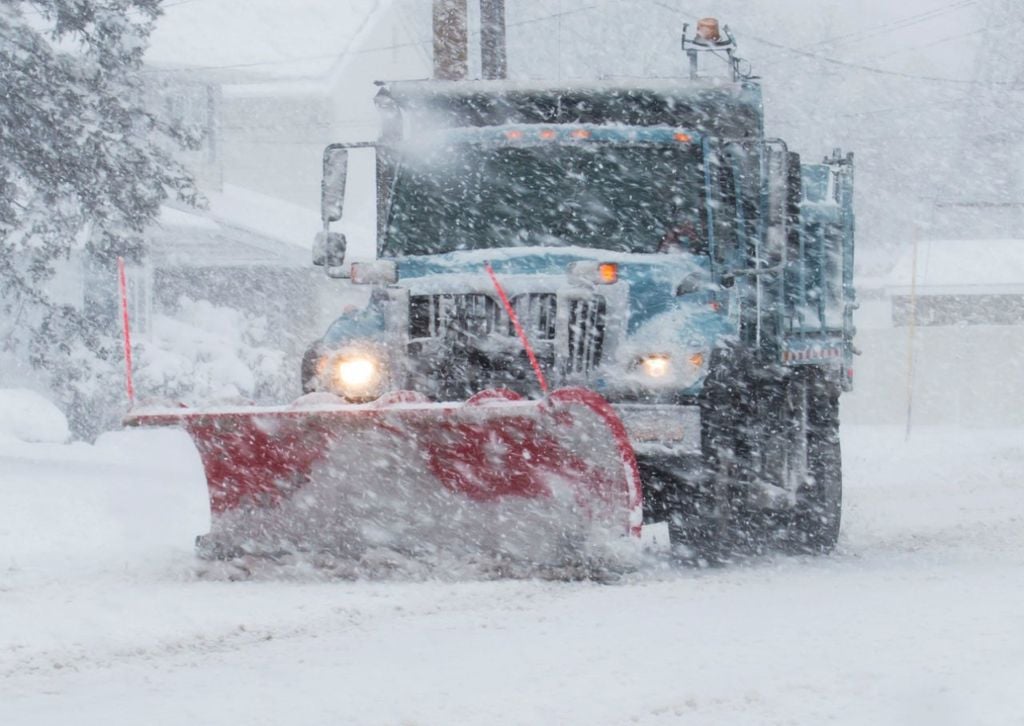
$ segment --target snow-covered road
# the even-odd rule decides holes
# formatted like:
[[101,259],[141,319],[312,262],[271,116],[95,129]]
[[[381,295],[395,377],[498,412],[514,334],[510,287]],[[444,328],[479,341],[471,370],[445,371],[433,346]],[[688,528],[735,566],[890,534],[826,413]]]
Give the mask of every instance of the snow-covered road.
[[0,724],[437,724],[470,723],[689,724],[764,723],[1024,724],[1024,470],[1024,431],[918,429],[906,444],[901,430],[847,427],[844,437],[848,497],[841,550],[831,558],[771,557],[717,570],[650,568],[612,584],[519,581],[477,582],[206,581],[193,577],[189,538],[205,526],[205,499],[198,460],[185,438],[170,432],[138,431],[107,435],[96,446],[0,443],[0,716]]

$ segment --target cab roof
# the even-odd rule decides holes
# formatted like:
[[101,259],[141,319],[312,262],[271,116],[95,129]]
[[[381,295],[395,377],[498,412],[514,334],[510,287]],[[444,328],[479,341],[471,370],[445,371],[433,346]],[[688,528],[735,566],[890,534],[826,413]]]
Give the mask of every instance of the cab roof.
[[384,114],[384,138],[401,138],[403,129],[415,134],[418,124],[447,127],[476,127],[530,124],[566,124],[656,126],[684,128],[719,138],[758,138],[763,136],[763,117],[760,86],[756,81],[728,82],[711,80],[650,79],[639,81],[524,82],[508,81],[417,81],[382,84],[376,101]]

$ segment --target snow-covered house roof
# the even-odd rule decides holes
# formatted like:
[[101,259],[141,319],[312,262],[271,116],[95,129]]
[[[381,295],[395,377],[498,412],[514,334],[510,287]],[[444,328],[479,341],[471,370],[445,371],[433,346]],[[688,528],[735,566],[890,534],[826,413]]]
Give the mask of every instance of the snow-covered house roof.
[[[924,240],[917,243],[916,278],[917,291],[922,294],[1024,294],[1024,239],[982,239],[978,240]],[[887,286],[892,294],[907,294],[911,290],[915,265],[913,248],[909,247],[897,260],[887,279]]]
[[320,224],[318,215],[312,210],[248,190],[227,185],[222,192],[209,194],[209,210],[200,210],[169,206],[162,207],[160,218],[149,232],[153,262],[164,265],[210,267],[248,265],[274,265],[292,267],[308,267],[310,263],[310,246]]

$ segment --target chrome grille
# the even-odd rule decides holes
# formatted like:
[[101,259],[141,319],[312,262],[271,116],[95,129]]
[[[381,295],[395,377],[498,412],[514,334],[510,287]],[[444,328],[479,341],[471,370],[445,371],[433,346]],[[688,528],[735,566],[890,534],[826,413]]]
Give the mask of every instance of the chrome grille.
[[546,341],[555,340],[557,328],[557,296],[552,293],[534,293],[515,296],[511,301],[517,317],[531,340]]
[[[411,339],[442,337],[447,333],[462,337],[481,337],[491,335],[515,336],[514,327],[500,302],[488,294],[469,294],[417,295],[410,296],[409,331]],[[530,293],[515,296],[511,302],[518,318],[531,341],[550,341],[555,339],[557,327],[557,296],[553,293]]]
[[588,373],[600,364],[603,350],[606,315],[606,303],[604,298],[587,298],[569,300],[568,358],[565,362],[566,373],[573,374]]
[[[568,321],[568,329],[558,330],[559,299],[555,293],[525,293],[511,298],[517,316],[532,344],[539,347],[537,356],[546,359],[544,366],[555,366],[555,340],[561,336],[567,343],[565,360],[558,361],[558,369],[563,375],[585,376],[601,364],[604,346],[607,306],[605,298],[563,298],[563,326]],[[516,337],[514,326],[497,298],[485,293],[411,295],[409,299],[409,328],[410,350],[421,351],[419,340],[445,338],[452,341],[466,341],[493,336]]]

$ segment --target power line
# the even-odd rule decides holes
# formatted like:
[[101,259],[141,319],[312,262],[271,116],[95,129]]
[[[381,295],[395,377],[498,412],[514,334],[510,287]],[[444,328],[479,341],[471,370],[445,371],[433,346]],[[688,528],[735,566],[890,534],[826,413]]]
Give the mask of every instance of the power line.
[[[932,19],[939,16],[977,4],[977,0],[957,0],[956,2],[927,11],[902,17],[889,22],[865,28],[838,36],[827,38],[807,44],[807,47],[836,44],[844,41],[856,39],[870,35],[890,32],[912,26]],[[658,0],[647,0],[652,4],[675,13],[682,12],[697,20],[697,15],[679,8],[672,7]],[[765,58],[760,62],[765,62]]]
[[[965,86],[984,85],[1005,87],[1012,90],[1019,85],[1014,81],[981,81],[970,79],[963,79],[907,73],[834,58],[822,54],[796,48],[750,34],[744,33],[743,38],[795,55],[814,59],[826,63],[879,75],[910,80],[931,82]],[[682,8],[673,8],[658,0],[647,0],[654,5],[678,13],[683,13],[693,18],[698,16]],[[977,0],[965,0],[964,7]]]
[[984,27],[969,31],[959,33],[941,38],[922,44],[900,48],[893,51],[876,57],[880,59],[888,58],[902,53],[915,51],[935,46],[951,41],[973,36],[986,32],[990,32],[991,28]]
[[[977,0],[958,0],[960,1],[925,12],[899,18],[888,23],[879,24],[841,35],[828,38],[805,45],[804,49],[829,45],[836,45],[870,36],[876,37],[879,35],[904,29],[933,19],[942,15],[969,7],[977,4]],[[775,56],[767,59],[762,59],[759,63],[768,63],[780,56]]]
[[790,47],[782,44],[752,35],[745,35],[744,37],[758,43],[794,54],[838,66],[850,68],[879,75],[913,80],[962,85],[986,85],[1003,86],[1014,89],[1018,84],[1012,81],[983,81],[906,73],[883,68],[879,68],[833,58],[823,55]]
[[910,111],[939,106],[944,106],[950,103],[948,99],[927,103],[920,103],[880,109],[873,109],[865,111],[840,114],[833,116],[833,118],[854,118],[901,113]]
[[[858,118],[876,116],[882,116],[901,113],[940,106],[947,106],[951,103],[948,98],[943,100],[925,103],[910,104],[885,108],[879,108],[862,111],[838,114],[829,114],[828,119]],[[797,126],[801,124],[811,124],[816,123],[813,119],[793,120],[779,119],[774,121],[772,125],[782,125]]]

